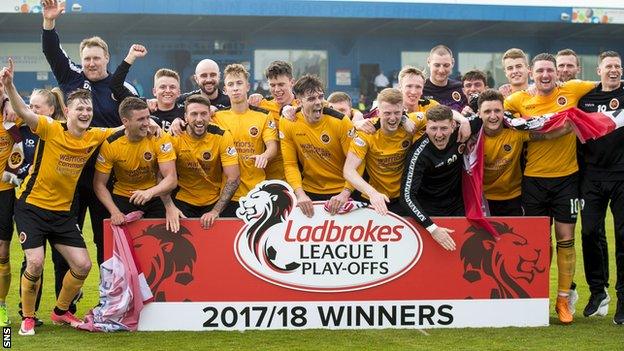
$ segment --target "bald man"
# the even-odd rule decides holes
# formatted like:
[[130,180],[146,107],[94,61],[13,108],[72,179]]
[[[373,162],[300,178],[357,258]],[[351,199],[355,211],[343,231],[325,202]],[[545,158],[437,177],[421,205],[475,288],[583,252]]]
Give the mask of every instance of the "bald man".
[[212,106],[214,106],[218,109],[230,108],[231,104],[228,96],[223,93],[219,87],[221,76],[220,70],[218,65],[214,60],[208,59],[203,59],[196,65],[195,73],[193,77],[199,89],[197,90],[185,93],[180,96],[177,101],[178,104],[184,104],[185,99],[190,95],[199,94],[209,99]]

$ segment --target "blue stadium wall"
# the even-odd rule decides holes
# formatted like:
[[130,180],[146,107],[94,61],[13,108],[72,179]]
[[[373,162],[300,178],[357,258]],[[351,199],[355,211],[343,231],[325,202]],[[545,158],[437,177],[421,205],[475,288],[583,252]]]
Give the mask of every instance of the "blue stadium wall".
[[[622,25],[585,26],[561,22],[561,14],[573,10],[567,7],[445,5],[402,3],[378,3],[343,1],[273,1],[163,1],[80,0],[67,2],[70,9],[74,2],[81,5],[81,12],[68,12],[58,23],[57,27],[62,41],[76,43],[86,36],[100,35],[109,43],[111,53],[110,72],[124,57],[131,43],[149,43],[149,55],[135,64],[129,76],[129,80],[137,79],[146,90],[146,95],[151,95],[151,77],[156,69],[162,67],[176,68],[176,52],[193,51],[194,47],[217,40],[244,43],[238,53],[207,56],[222,62],[249,62],[254,70],[254,49],[291,49],[326,50],[328,55],[328,91],[344,90],[357,97],[359,89],[359,64],[378,64],[385,73],[401,68],[401,51],[427,51],[436,44],[444,43],[457,52],[502,52],[511,47],[519,47],[530,53],[553,52],[566,47],[574,48],[579,54],[595,55],[606,49],[622,51],[622,40],[613,40],[623,34]],[[278,23],[273,23],[251,35],[247,32],[225,31],[198,28],[196,33],[175,34],[177,28],[167,28],[164,23],[162,32],[146,34],[139,23],[122,34],[107,24],[107,18],[124,17],[131,23],[133,16],[145,16],[151,14],[158,16],[166,15],[187,18],[190,23],[198,16],[206,16],[204,20],[232,18],[239,22],[243,16],[260,24],[273,18],[283,18],[291,24],[290,28],[280,28]],[[8,14],[8,22],[19,16],[33,24],[29,30],[13,31],[5,26],[0,35],[0,42],[38,42],[40,38],[40,14]],[[55,83],[51,73],[48,81],[37,81],[35,72],[19,72],[17,76],[21,91]],[[337,69],[350,69],[352,86],[336,86],[335,73]],[[315,19],[321,28],[317,31],[309,29],[298,30],[291,25],[298,20]],[[76,20],[69,25],[70,17],[95,18],[96,14],[101,20],[92,22],[89,29]],[[332,26],[340,26],[346,30],[332,31]],[[191,54],[191,60],[196,61],[202,57]],[[352,26],[345,26],[345,21],[353,21]],[[369,23],[377,28],[366,34],[370,30]],[[525,35],[514,34],[528,31]]]

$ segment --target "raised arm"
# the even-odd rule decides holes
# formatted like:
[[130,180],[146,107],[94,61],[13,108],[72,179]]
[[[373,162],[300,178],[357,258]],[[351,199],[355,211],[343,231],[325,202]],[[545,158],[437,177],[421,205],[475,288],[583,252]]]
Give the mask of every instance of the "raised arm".
[[123,101],[126,97],[137,96],[127,88],[124,84],[128,73],[131,66],[137,58],[143,57],[147,54],[147,50],[144,46],[137,44],[132,44],[126,57],[119,65],[112,76],[110,86],[112,92],[115,99],[119,102]]
[[19,117],[34,131],[37,129],[39,119],[38,115],[31,111],[25,103],[17,91],[13,82],[14,72],[14,67],[13,60],[9,57],[8,63],[8,67],[4,67],[0,73],[0,78],[5,87],[5,91],[8,96],[12,108]]
[[42,10],[43,20],[43,30],[51,30],[55,28],[55,21],[65,10],[66,1],[61,2],[57,0],[42,0],[41,4],[43,8]]
[[60,2],[57,0],[44,0],[42,3],[43,8],[42,12],[43,16],[42,49],[45,56],[56,79],[60,85],[70,81],[74,78],[80,76],[82,71],[66,54],[61,47],[60,40],[55,30],[55,20],[65,11],[65,2]]

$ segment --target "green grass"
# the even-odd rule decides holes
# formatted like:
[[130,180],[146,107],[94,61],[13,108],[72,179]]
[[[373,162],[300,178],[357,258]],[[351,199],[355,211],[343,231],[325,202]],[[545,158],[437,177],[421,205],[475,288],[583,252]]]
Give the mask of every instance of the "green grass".
[[[17,334],[19,318],[17,314],[19,271],[22,255],[18,240],[13,240],[11,252],[12,271],[13,275],[12,284],[7,301],[13,322],[12,348],[19,350],[73,350],[77,349],[94,350],[109,350],[113,349],[134,350],[290,350],[424,350],[445,348],[461,350],[624,350],[624,326],[617,326],[612,323],[615,293],[612,286],[609,291],[612,299],[608,316],[601,318],[584,318],[581,314],[589,296],[583,270],[579,225],[577,229],[577,269],[575,278],[580,295],[575,322],[570,326],[560,325],[551,307],[550,327],[532,328],[487,328],[417,330],[373,330],[363,331],[341,330],[263,331],[231,332],[171,332],[97,333],[80,332],[67,327],[53,326],[49,319],[49,313],[54,305],[53,267],[48,257],[45,270],[43,296],[39,314],[46,324],[38,329],[35,337],[22,337]],[[85,296],[79,305],[78,315],[82,316],[88,309],[96,304],[98,299],[98,273],[94,268],[85,284]],[[607,226],[609,244],[611,287],[614,283],[615,273],[613,226],[612,219],[609,214]],[[95,257],[91,231],[87,229],[84,235],[92,257]],[[556,271],[551,267],[551,302],[556,292]]]

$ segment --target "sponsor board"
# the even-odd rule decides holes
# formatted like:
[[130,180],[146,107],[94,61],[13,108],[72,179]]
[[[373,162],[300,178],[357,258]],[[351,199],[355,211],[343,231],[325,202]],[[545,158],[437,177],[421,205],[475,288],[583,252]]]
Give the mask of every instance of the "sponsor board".
[[[240,200],[239,219],[219,219],[211,229],[202,229],[198,219],[182,219],[180,233],[173,235],[165,229],[164,220],[143,220],[131,223],[125,228],[133,238],[136,254],[156,301],[146,305],[141,316],[139,330],[223,330],[323,328],[408,328],[538,326],[548,325],[549,251],[549,221],[544,217],[492,218],[492,223],[501,235],[496,241],[485,231],[472,226],[465,218],[435,218],[438,225],[455,230],[456,251],[446,251],[432,239],[428,232],[411,220],[393,215],[381,216],[371,209],[354,206],[354,210],[333,216],[324,211],[322,203],[314,204],[314,217],[306,218],[297,207],[292,189],[280,181],[263,182]],[[111,231],[105,224],[105,251],[108,258],[111,252]]]

